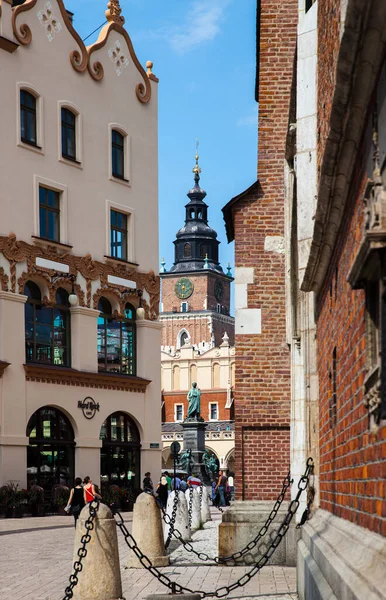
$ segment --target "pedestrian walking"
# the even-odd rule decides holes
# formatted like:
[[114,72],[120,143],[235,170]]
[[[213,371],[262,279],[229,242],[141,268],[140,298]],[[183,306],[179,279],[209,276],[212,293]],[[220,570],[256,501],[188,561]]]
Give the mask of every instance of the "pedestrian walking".
[[188,485],[186,479],[186,475],[185,475],[181,477],[180,483],[179,490],[183,492],[184,492],[188,489]]
[[95,498],[102,499],[100,494],[95,490],[95,487],[90,477],[86,476],[83,481],[84,487],[83,486],[84,498],[85,504],[88,504],[94,500]]
[[82,509],[85,505],[84,496],[84,492],[82,486],[82,480],[78,476],[75,480],[74,486],[71,490],[68,502],[65,508],[66,511],[73,515],[74,519],[74,523],[75,527],[80,513]]
[[160,482],[159,482],[156,490],[157,494],[157,498],[160,505],[162,508],[166,509],[168,497],[168,484],[166,476],[162,476]]
[[202,483],[200,479],[193,473],[190,477],[189,475],[187,482],[189,487],[193,487],[193,489],[198,487],[202,486]]
[[166,470],[163,474],[167,481],[168,487],[169,492],[172,491],[172,480],[168,472]]
[[227,483],[227,478],[222,470],[220,470],[218,479],[217,484],[215,489],[219,492],[220,498],[220,506],[226,506],[226,502],[225,495]]
[[151,479],[151,474],[150,472],[146,472],[143,481],[143,488],[144,492],[150,493],[154,491],[154,488],[153,483]]
[[218,505],[219,494],[217,490],[216,483],[214,480],[212,483],[211,495],[212,503],[213,506],[217,507]]

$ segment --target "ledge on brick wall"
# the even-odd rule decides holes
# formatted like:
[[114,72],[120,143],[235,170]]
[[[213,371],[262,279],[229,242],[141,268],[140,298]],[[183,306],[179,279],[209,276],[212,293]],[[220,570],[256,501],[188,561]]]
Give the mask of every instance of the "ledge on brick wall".
[[36,364],[25,364],[26,380],[45,383],[52,383],[66,385],[106,389],[111,389],[144,393],[151,381],[140,377],[110,373],[94,373],[62,367],[51,366]]
[[5,370],[9,365],[10,363],[4,361],[0,361],[0,379],[3,375]]

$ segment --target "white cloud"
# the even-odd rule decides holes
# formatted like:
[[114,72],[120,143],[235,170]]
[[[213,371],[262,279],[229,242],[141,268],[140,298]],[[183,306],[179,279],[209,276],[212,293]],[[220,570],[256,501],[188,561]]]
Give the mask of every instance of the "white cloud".
[[206,42],[213,40],[219,33],[221,29],[220,27],[223,17],[223,13],[230,0],[196,0],[191,11],[186,15],[185,23],[178,27],[171,29],[166,35],[170,44],[175,51],[182,54],[187,52]]

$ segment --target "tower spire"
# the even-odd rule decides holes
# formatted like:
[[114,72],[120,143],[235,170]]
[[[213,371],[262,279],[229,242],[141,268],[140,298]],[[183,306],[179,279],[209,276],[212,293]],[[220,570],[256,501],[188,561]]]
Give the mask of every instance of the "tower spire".
[[194,174],[194,180],[196,185],[198,186],[198,185],[200,178],[201,169],[198,162],[199,160],[198,150],[199,142],[198,138],[196,138],[196,150],[195,159],[196,163],[192,171]]

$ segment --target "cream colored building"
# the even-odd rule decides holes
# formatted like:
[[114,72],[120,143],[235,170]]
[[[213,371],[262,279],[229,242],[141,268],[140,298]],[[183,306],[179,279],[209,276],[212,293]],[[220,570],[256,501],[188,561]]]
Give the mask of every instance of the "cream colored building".
[[179,349],[161,346],[161,361],[163,400],[163,411],[162,440],[163,444],[162,463],[164,468],[172,468],[173,463],[170,451],[170,446],[173,441],[183,441],[183,436],[181,423],[186,418],[188,404],[186,395],[195,380],[201,390],[201,415],[207,423],[207,427],[205,435],[205,447],[216,455],[220,468],[229,473],[234,473],[234,436],[233,393],[235,370],[235,348],[230,346],[228,337],[225,333],[221,345],[202,352],[195,350],[188,337]]
[[[105,24],[96,43],[86,48],[71,22],[62,0],[29,0],[13,8],[11,0],[0,0],[0,67],[2,100],[0,117],[0,485],[12,479],[23,487],[36,481],[48,489],[56,482],[72,484],[73,477],[89,475],[93,480],[134,487],[140,486],[145,471],[159,472],[161,464],[160,365],[159,282],[158,273],[157,144],[157,78],[151,73],[151,62],[145,71],[135,55],[118,0],[108,2]],[[93,14],[90,23],[104,17]]]

